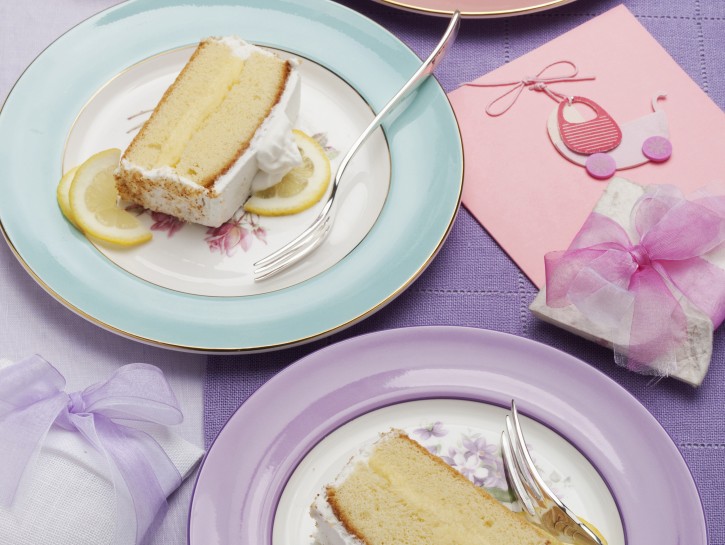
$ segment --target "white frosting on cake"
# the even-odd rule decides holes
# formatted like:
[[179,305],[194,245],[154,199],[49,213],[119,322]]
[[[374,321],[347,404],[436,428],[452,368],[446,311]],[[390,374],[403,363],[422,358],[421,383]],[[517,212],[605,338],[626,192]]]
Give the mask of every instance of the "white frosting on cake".
[[242,59],[246,59],[254,53],[260,53],[270,57],[274,55],[270,52],[259,48],[235,36],[226,36],[224,37],[217,37],[209,38],[210,41],[213,41],[227,46],[232,52],[234,54]]
[[[354,535],[348,532],[342,523],[335,515],[327,499],[326,490],[323,489],[316,497],[310,509],[310,514],[315,521],[317,530],[316,534],[313,536],[317,545],[364,545],[366,544]],[[350,459],[336,478],[332,486],[338,488],[344,483],[359,463],[367,464],[374,450],[380,442],[385,440],[391,435],[385,435],[365,445],[354,455]]]
[[311,515],[315,521],[317,529],[314,539],[318,545],[366,545],[362,541],[352,534],[348,532],[340,521],[335,516],[330,505],[326,500],[324,491],[317,496],[317,497],[311,509]]
[[[235,161],[228,171],[218,178],[210,187],[206,188],[183,176],[170,166],[148,169],[122,158],[119,169],[139,173],[146,179],[165,183],[167,187],[151,187],[145,196],[145,203],[140,203],[147,208],[171,214],[186,221],[213,227],[218,227],[233,216],[241,204],[248,198],[252,191],[260,191],[278,183],[287,172],[302,163],[302,159],[292,134],[292,124],[299,114],[300,104],[300,78],[297,60],[289,60],[290,70],[286,86],[278,102],[255,133],[246,152]],[[255,51],[270,56],[271,53],[235,37],[213,38],[213,40],[226,45],[238,56],[245,59]],[[168,183],[178,185],[179,191],[168,191]]]

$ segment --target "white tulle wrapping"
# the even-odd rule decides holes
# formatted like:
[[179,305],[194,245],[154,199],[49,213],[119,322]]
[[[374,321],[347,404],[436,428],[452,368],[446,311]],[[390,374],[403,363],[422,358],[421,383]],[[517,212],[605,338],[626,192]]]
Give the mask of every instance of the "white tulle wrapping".
[[[0,543],[16,545],[125,545],[135,543],[135,527],[126,527],[116,519],[116,500],[109,467],[104,457],[87,442],[80,434],[68,431],[54,425],[49,432],[29,471],[25,474],[16,498],[9,510],[0,508]],[[158,442],[184,479],[189,475],[201,458],[203,451],[178,436],[166,427],[153,424],[128,423],[148,433]],[[175,490],[167,484],[163,487],[167,497]],[[0,360],[0,368],[10,364],[9,360]]]
[[[611,286],[608,293],[587,293],[574,304],[557,308],[547,305],[547,291],[544,287],[530,306],[532,313],[539,318],[597,343],[613,348],[616,363],[631,367],[627,350],[632,321],[632,298],[627,289]],[[672,376],[695,386],[699,386],[707,372],[712,354],[713,322],[701,311],[675,290],[673,291],[683,311],[686,324],[683,342],[671,350],[649,363],[653,374]],[[593,211],[613,220],[626,231],[631,240],[639,240],[631,220],[632,211],[639,198],[654,191],[622,178],[613,178]],[[725,271],[725,248],[717,248],[704,254],[702,258]],[[607,307],[620,309],[619,313],[604,313],[599,310]],[[654,311],[648,315],[660,320],[668,317]],[[618,320],[611,319],[614,314],[618,314]],[[600,305],[601,301],[606,301],[606,305]],[[647,372],[643,367],[639,372]]]

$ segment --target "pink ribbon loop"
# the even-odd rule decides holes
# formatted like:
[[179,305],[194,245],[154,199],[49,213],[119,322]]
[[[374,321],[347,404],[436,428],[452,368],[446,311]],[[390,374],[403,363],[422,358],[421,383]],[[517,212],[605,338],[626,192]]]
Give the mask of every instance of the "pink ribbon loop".
[[117,502],[119,527],[129,524],[135,525],[136,542],[140,542],[157,517],[166,509],[166,491],[175,489],[181,482],[181,475],[159,444],[148,434],[117,421],[122,420],[172,425],[180,423],[183,419],[178,403],[162,372],[154,366],[143,364],[132,364],[121,367],[106,381],[91,386],[80,392],[64,393],[65,379],[50,363],[36,355],[0,370],[0,458],[3,462],[3,469],[0,473],[0,505],[9,506],[13,501],[22,478],[34,453],[42,444],[51,426],[55,424],[67,430],[79,433],[107,460],[115,489],[131,506],[133,516],[125,514],[122,500]]
[[590,215],[568,249],[563,252],[550,252],[545,256],[547,305],[554,307],[573,305],[589,320],[613,332],[620,333],[620,345],[626,348],[628,366],[634,370],[665,375],[673,368],[674,363],[668,355],[684,342],[687,336],[687,319],[680,297],[684,297],[711,320],[715,329],[725,320],[725,271],[702,257],[725,244],[725,196],[700,193],[691,200],[685,199],[680,190],[672,186],[657,186],[639,199],[632,210],[631,221],[640,240],[632,242],[624,229],[608,217],[595,213]]
[[[463,85],[477,87],[512,87],[510,89],[491,101],[486,107],[485,111],[489,116],[496,117],[502,115],[511,109],[525,88],[529,88],[529,90],[543,92],[558,103],[568,97],[551,89],[547,85],[552,83],[586,81],[594,80],[596,77],[578,77],[578,68],[573,62],[566,60],[559,60],[548,65],[541,70],[533,77],[526,76],[520,80],[505,82],[483,83],[468,82]],[[543,76],[546,72],[559,65],[567,66],[570,72],[549,76]],[[498,103],[500,109],[495,109]]]

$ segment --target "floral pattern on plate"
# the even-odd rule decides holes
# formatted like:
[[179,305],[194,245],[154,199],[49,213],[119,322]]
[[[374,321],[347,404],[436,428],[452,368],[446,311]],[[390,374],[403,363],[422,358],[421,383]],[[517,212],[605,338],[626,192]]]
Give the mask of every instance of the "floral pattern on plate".
[[254,239],[256,239],[266,244],[266,229],[259,224],[259,215],[248,213],[240,209],[231,219],[219,227],[207,229],[205,239],[211,252],[217,251],[221,254],[232,257],[240,247],[245,253],[250,249]]
[[[438,421],[431,423],[426,423],[407,432],[433,454],[440,457],[476,485],[486,489],[492,496],[516,510],[519,508],[513,492],[508,485],[500,447],[500,437],[461,426],[448,425]],[[544,468],[536,459],[535,449],[527,442],[530,453],[539,472],[555,494],[563,500],[566,495],[566,490],[571,484],[571,478],[560,474],[557,470]]]
[[339,150],[329,144],[328,141],[327,133],[323,132],[318,132],[310,136],[318,143],[325,153],[330,161],[334,160],[339,154]]
[[[230,258],[241,248],[245,253],[250,249],[255,239],[266,244],[267,229],[260,224],[260,219],[258,215],[249,213],[240,208],[231,219],[218,227],[206,229],[204,240],[212,253],[217,252]],[[164,213],[151,211],[137,204],[130,204],[124,208],[138,216],[149,212],[153,222],[149,229],[153,231],[166,232],[168,239],[183,228],[186,222],[173,216]],[[339,150],[329,144],[327,132],[317,132],[311,136],[322,148],[331,161],[339,155]],[[151,111],[151,109],[129,117],[129,119]]]

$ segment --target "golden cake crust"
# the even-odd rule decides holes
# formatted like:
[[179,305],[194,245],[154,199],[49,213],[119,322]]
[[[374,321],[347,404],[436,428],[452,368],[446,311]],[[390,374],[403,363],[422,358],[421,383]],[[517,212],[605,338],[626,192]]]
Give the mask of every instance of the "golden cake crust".
[[[201,215],[204,209],[203,201],[207,196],[211,196],[211,191],[207,188],[200,186],[182,185],[170,180],[158,180],[152,181],[143,176],[141,172],[133,170],[125,170],[115,175],[117,190],[121,199],[135,203],[146,208],[151,208],[150,196],[161,189],[170,204],[181,200],[186,203],[187,208],[192,210]],[[182,216],[187,212],[177,207],[179,209],[169,209],[168,214],[178,217]]]

